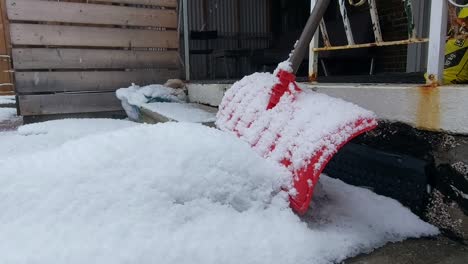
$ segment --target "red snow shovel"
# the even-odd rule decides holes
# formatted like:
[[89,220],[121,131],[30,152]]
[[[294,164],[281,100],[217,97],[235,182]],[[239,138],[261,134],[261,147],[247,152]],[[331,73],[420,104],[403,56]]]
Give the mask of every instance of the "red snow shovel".
[[375,114],[351,103],[307,90],[301,89],[295,81],[295,73],[299,67],[314,33],[317,29],[330,0],[320,0],[315,6],[300,38],[288,61],[281,63],[273,75],[268,73],[258,73],[245,77],[233,85],[226,93],[220,105],[216,123],[217,127],[222,130],[232,132],[237,136],[251,145],[254,150],[268,160],[278,163],[287,168],[293,180],[293,187],[290,191],[290,206],[299,214],[303,214],[308,210],[315,186],[323,169],[337,151],[353,138],[376,127],[377,123]]

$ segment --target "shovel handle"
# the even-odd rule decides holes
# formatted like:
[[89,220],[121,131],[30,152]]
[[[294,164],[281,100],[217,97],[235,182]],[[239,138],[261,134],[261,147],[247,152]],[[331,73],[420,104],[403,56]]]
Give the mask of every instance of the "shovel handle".
[[291,57],[289,59],[294,74],[296,73],[307,51],[311,41],[315,33],[318,28],[319,24],[323,17],[325,12],[328,7],[330,0],[317,0],[317,1],[305,26],[300,38],[296,44],[295,48],[293,49]]

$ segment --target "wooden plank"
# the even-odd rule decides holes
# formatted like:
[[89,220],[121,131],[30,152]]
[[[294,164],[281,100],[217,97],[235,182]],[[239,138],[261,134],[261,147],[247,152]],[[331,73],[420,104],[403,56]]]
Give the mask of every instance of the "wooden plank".
[[[11,69],[10,62],[8,58],[0,58],[0,92],[5,93],[14,91],[13,82],[12,84]],[[1,53],[5,55],[7,54],[3,53]]]
[[22,124],[27,124],[57,120],[69,118],[77,118],[81,119],[86,118],[95,118],[118,119],[122,119],[127,118],[125,111],[121,110],[119,111],[112,111],[96,112],[65,114],[42,115],[36,115],[22,116]]
[[109,3],[118,3],[136,5],[143,5],[160,6],[165,7],[176,8],[177,6],[177,0],[96,0],[96,2]]
[[188,23],[189,25],[188,18],[189,20],[188,13],[188,5],[187,0],[182,0],[183,16],[183,28],[184,48],[184,60],[185,76],[185,80],[189,81],[191,80],[190,75],[190,53],[189,32],[189,28]]
[[179,68],[179,56],[177,51],[143,51],[121,50],[85,49],[67,49],[59,48],[55,49],[39,48],[13,48],[14,67],[16,70],[29,69],[96,69],[100,68],[111,69],[172,68]]
[[[5,6],[3,1],[1,1],[0,6],[0,55],[10,55],[11,48],[10,48],[8,28],[8,20],[6,17]],[[12,84],[12,77],[10,71],[11,70],[10,61],[8,58],[0,58],[0,94],[12,94],[14,89]]]
[[135,26],[163,27],[166,28],[177,28],[177,14],[175,10],[163,9],[159,9],[139,8],[123,6],[93,4],[66,2],[60,2],[21,0],[7,0],[8,19],[12,20],[50,22],[79,23],[89,24],[112,25]]
[[162,69],[158,70],[117,71],[101,71],[79,72],[15,72],[16,84],[16,89],[17,93],[23,93],[65,92],[88,91],[114,91],[119,88],[127,87],[134,83],[141,85],[145,85],[157,83],[164,83],[167,79],[174,78],[179,78],[179,70],[173,70]]
[[13,45],[40,45],[63,46],[78,46],[101,47],[125,47],[132,48],[136,47],[151,48],[178,48],[179,41],[177,31],[174,30],[162,31],[135,29],[107,28],[97,27],[67,26],[36,24],[25,24],[11,23],[10,28],[11,40]]
[[25,116],[36,115],[62,114],[81,113],[116,111],[122,111],[121,103],[113,92],[109,92],[105,93],[67,93],[38,95],[19,95],[19,104],[20,114]]

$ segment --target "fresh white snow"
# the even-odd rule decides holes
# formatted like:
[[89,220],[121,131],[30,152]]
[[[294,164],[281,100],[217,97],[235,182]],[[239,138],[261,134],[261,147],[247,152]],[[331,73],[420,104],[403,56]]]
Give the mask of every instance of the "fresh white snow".
[[125,88],[121,88],[116,91],[116,96],[121,102],[123,107],[127,114],[129,118],[135,121],[139,121],[139,107],[145,104],[150,103],[155,99],[159,99],[156,101],[179,102],[186,102],[187,98],[184,89],[176,89],[162,85],[155,84],[141,87],[132,83],[132,86]]
[[0,95],[0,105],[5,104],[15,104],[16,100],[14,95]]
[[182,122],[203,123],[214,122],[216,119],[216,113],[210,112],[200,108],[196,104],[182,103],[155,103],[151,103],[145,104],[141,107],[160,114],[166,117],[171,120]]
[[17,131],[0,132],[0,159],[21,154],[29,154],[33,152],[45,150],[57,147],[66,142],[78,139],[93,134],[98,134],[132,126],[138,125],[133,122],[121,120],[103,119],[65,119],[61,120],[51,121],[26,125],[19,127]]
[[290,73],[293,72],[292,66],[290,61],[288,60],[287,60],[280,63],[279,63],[277,67],[273,73],[274,77],[275,75],[276,77],[281,70],[283,71],[290,72]]
[[422,221],[394,200],[377,195],[368,190],[348,185],[323,175],[317,188],[309,214],[301,219],[289,209],[287,195],[280,189],[289,183],[287,173],[274,163],[259,157],[246,143],[227,133],[195,124],[183,123],[168,123],[156,125],[135,125],[125,121],[111,120],[63,120],[21,127],[17,133],[0,133],[0,151],[7,145],[11,149],[0,156],[0,262],[5,264],[86,263],[114,264],[125,263],[227,263],[316,264],[338,262],[350,256],[369,251],[388,242],[438,233],[436,228]]
[[17,112],[15,108],[1,108],[0,106],[0,122],[4,122],[5,121],[14,119],[17,115],[16,116]]
[[183,89],[176,89],[172,88],[162,85],[155,84],[141,87],[134,84],[127,88],[122,88],[117,90],[116,93],[117,97],[121,100],[125,99],[128,103],[132,105],[139,106],[146,103],[150,100],[154,98],[160,98],[165,99],[169,101],[181,102],[186,101],[186,96]]

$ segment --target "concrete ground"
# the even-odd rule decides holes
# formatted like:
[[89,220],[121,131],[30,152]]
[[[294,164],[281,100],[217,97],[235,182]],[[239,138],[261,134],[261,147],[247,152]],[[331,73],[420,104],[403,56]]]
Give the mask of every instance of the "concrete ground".
[[376,250],[369,254],[363,254],[347,260],[342,263],[345,264],[468,264],[468,246],[442,236],[434,238],[412,239],[397,243],[392,243],[388,244],[383,247]]

